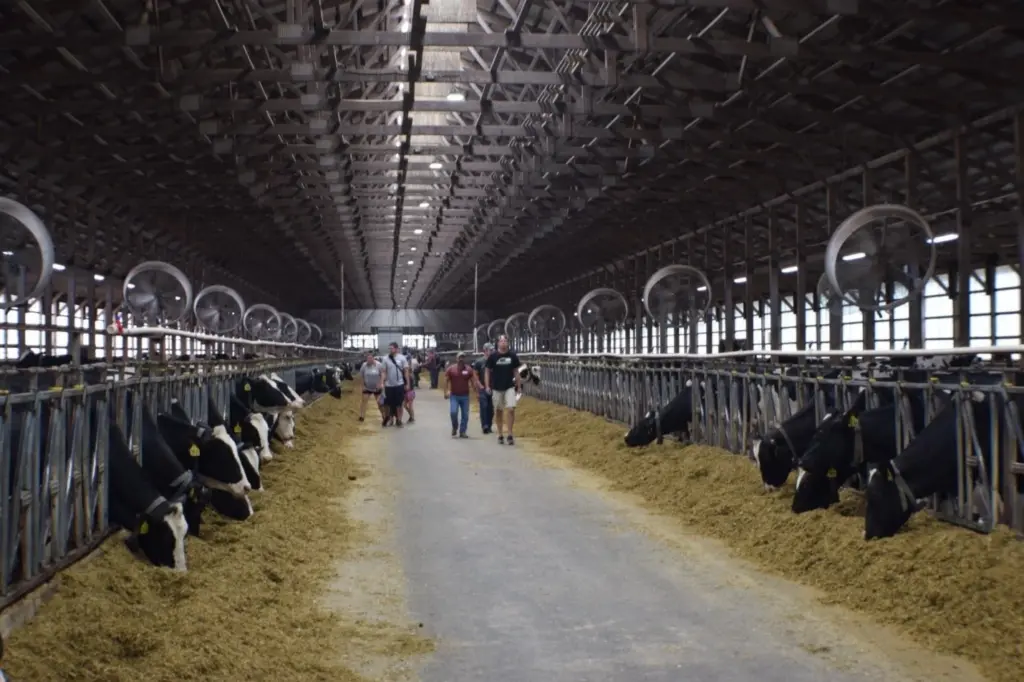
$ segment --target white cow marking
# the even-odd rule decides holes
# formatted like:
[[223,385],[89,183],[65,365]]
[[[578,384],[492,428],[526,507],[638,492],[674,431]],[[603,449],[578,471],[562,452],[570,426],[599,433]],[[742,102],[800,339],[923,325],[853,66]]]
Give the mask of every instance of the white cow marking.
[[796,481],[796,489],[798,490],[804,477],[807,472],[801,468],[798,468],[798,473]]
[[234,483],[228,483],[216,481],[210,487],[218,487],[238,497],[244,497],[246,492],[252,488],[244,473],[236,444],[229,434],[226,428],[222,425],[214,426],[212,430],[213,437],[226,444],[230,449],[241,473],[241,481]]
[[185,540],[188,530],[188,525],[183,512],[183,507],[181,503],[171,503],[169,513],[164,516],[164,520],[171,530],[174,538],[173,561],[174,564],[173,569],[177,571],[187,571],[187,562],[185,550]]
[[249,417],[251,423],[257,431],[259,439],[259,457],[262,462],[270,461],[273,457],[269,442],[269,427],[264,416],[258,412],[252,412]]

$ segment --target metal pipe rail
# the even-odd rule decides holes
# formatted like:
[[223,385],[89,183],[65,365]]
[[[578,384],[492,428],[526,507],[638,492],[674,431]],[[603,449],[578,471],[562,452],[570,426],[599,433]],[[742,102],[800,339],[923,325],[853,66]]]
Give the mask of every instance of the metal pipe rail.
[[[714,355],[675,355],[619,356],[605,355],[521,354],[522,361],[540,368],[541,384],[526,386],[527,394],[632,426],[652,410],[656,413],[683,390],[692,390],[693,413],[688,435],[690,442],[714,446],[736,454],[750,454],[753,439],[760,438],[807,404],[814,403],[818,424],[826,417],[826,404],[845,412],[862,388],[868,393],[868,405],[875,404],[874,392],[892,388],[900,407],[896,412],[897,452],[912,438],[913,428],[904,397],[920,391],[926,399],[928,421],[934,416],[935,397],[947,391],[958,408],[958,434],[959,486],[954,500],[932,500],[932,512],[945,521],[986,532],[999,522],[1024,531],[1024,498],[1016,492],[1024,483],[1024,439],[1019,412],[1024,402],[1024,372],[1016,368],[991,366],[929,370],[928,381],[916,383],[904,379],[906,369],[892,368],[892,377],[876,377],[873,370],[860,370],[861,377],[854,376],[855,363],[807,364],[821,353],[737,352]],[[826,353],[825,357],[937,356],[983,352],[987,349],[953,349],[949,351],[901,353],[890,352]],[[972,394],[982,393],[993,415],[988,424],[975,424],[968,406]],[[979,434],[987,436],[992,444],[992,467],[980,455]],[[779,364],[779,356],[804,360],[804,364]],[[981,371],[987,374],[983,383],[973,381]],[[836,378],[825,378],[826,373],[843,369]],[[999,511],[998,499],[1008,503]],[[1018,350],[1002,347],[1000,353]]]
[[[349,354],[321,350],[320,356],[289,359],[194,361],[178,363],[124,363],[9,371],[0,376],[0,610],[22,597],[71,563],[95,549],[112,532],[107,519],[107,443],[103,420],[97,426],[95,447],[90,446],[91,414],[108,414],[112,400],[117,423],[123,427],[129,422],[124,397],[129,388],[135,392],[131,433],[126,431],[136,457],[141,458],[141,413],[143,403],[155,413],[169,410],[172,399],[177,399],[192,419],[206,419],[209,397],[226,416],[234,383],[239,377],[275,371],[293,385],[297,370],[344,360]],[[44,409],[50,411],[47,433],[38,434]],[[20,433],[18,448],[12,448],[12,427]],[[109,379],[105,372],[112,367],[118,372]],[[100,367],[99,379],[87,373]]]

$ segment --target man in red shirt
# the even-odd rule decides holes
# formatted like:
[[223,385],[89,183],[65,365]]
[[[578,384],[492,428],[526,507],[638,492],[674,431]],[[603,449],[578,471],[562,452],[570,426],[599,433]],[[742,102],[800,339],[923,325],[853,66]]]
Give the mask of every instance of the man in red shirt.
[[450,405],[450,415],[452,427],[451,437],[468,438],[467,432],[469,417],[469,407],[470,387],[471,383],[480,389],[480,382],[473,368],[465,362],[465,353],[459,352],[457,356],[456,363],[445,370],[445,398],[449,399]]

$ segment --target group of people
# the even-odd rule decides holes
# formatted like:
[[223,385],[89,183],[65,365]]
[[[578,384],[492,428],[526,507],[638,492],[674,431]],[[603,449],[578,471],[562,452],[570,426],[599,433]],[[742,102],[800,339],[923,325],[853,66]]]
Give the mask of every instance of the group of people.
[[[521,364],[517,354],[509,348],[508,338],[501,336],[496,351],[490,342],[483,347],[483,357],[471,365],[466,363],[465,353],[457,353],[456,362],[445,370],[445,397],[449,399],[452,437],[466,438],[468,430],[470,386],[474,386],[478,392],[482,433],[489,435],[492,431],[492,423],[497,426],[499,444],[514,445],[515,405],[523,390],[518,370]],[[505,429],[506,425],[508,433],[506,442]]]
[[415,423],[415,413],[413,405],[415,398],[415,386],[419,368],[417,359],[410,360],[405,354],[401,353],[397,343],[392,342],[389,346],[387,355],[379,361],[372,351],[368,353],[359,371],[362,382],[362,398],[360,406],[359,421],[365,421],[366,406],[371,398],[375,401],[380,411],[383,426],[402,427],[404,414],[408,413],[408,423]]
[[[453,438],[468,438],[470,388],[476,388],[478,395],[482,433],[492,434],[492,426],[496,426],[499,444],[514,445],[515,406],[523,390],[518,370],[521,364],[517,355],[509,346],[508,338],[501,336],[496,350],[490,342],[483,347],[483,357],[472,364],[467,363],[465,352],[458,353],[454,364],[445,367],[442,358],[431,352],[423,364],[430,373],[431,388],[437,388],[443,370],[445,397],[449,402]],[[390,343],[387,356],[379,360],[371,351],[359,371],[362,381],[362,398],[358,421],[364,421],[367,404],[371,398],[377,402],[384,428],[392,424],[401,428],[405,412],[409,415],[407,423],[414,423],[415,385],[420,364],[401,352],[397,343]]]

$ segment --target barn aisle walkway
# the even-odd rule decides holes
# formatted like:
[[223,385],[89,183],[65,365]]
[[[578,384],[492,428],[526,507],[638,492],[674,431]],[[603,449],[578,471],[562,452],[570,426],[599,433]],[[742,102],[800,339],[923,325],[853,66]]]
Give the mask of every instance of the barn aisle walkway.
[[626,509],[592,487],[579,484],[576,473],[541,464],[525,439],[511,449],[480,433],[478,422],[470,425],[471,440],[451,440],[447,408],[440,391],[419,390],[417,424],[384,434],[390,468],[397,474],[397,542],[408,582],[409,608],[439,645],[421,671],[423,682],[745,682],[852,682],[866,679],[908,682],[927,671],[906,676],[907,659],[899,666],[825,618],[796,609],[786,587],[770,588],[773,579],[745,576],[698,551],[682,551],[659,540],[635,522],[644,512]]

